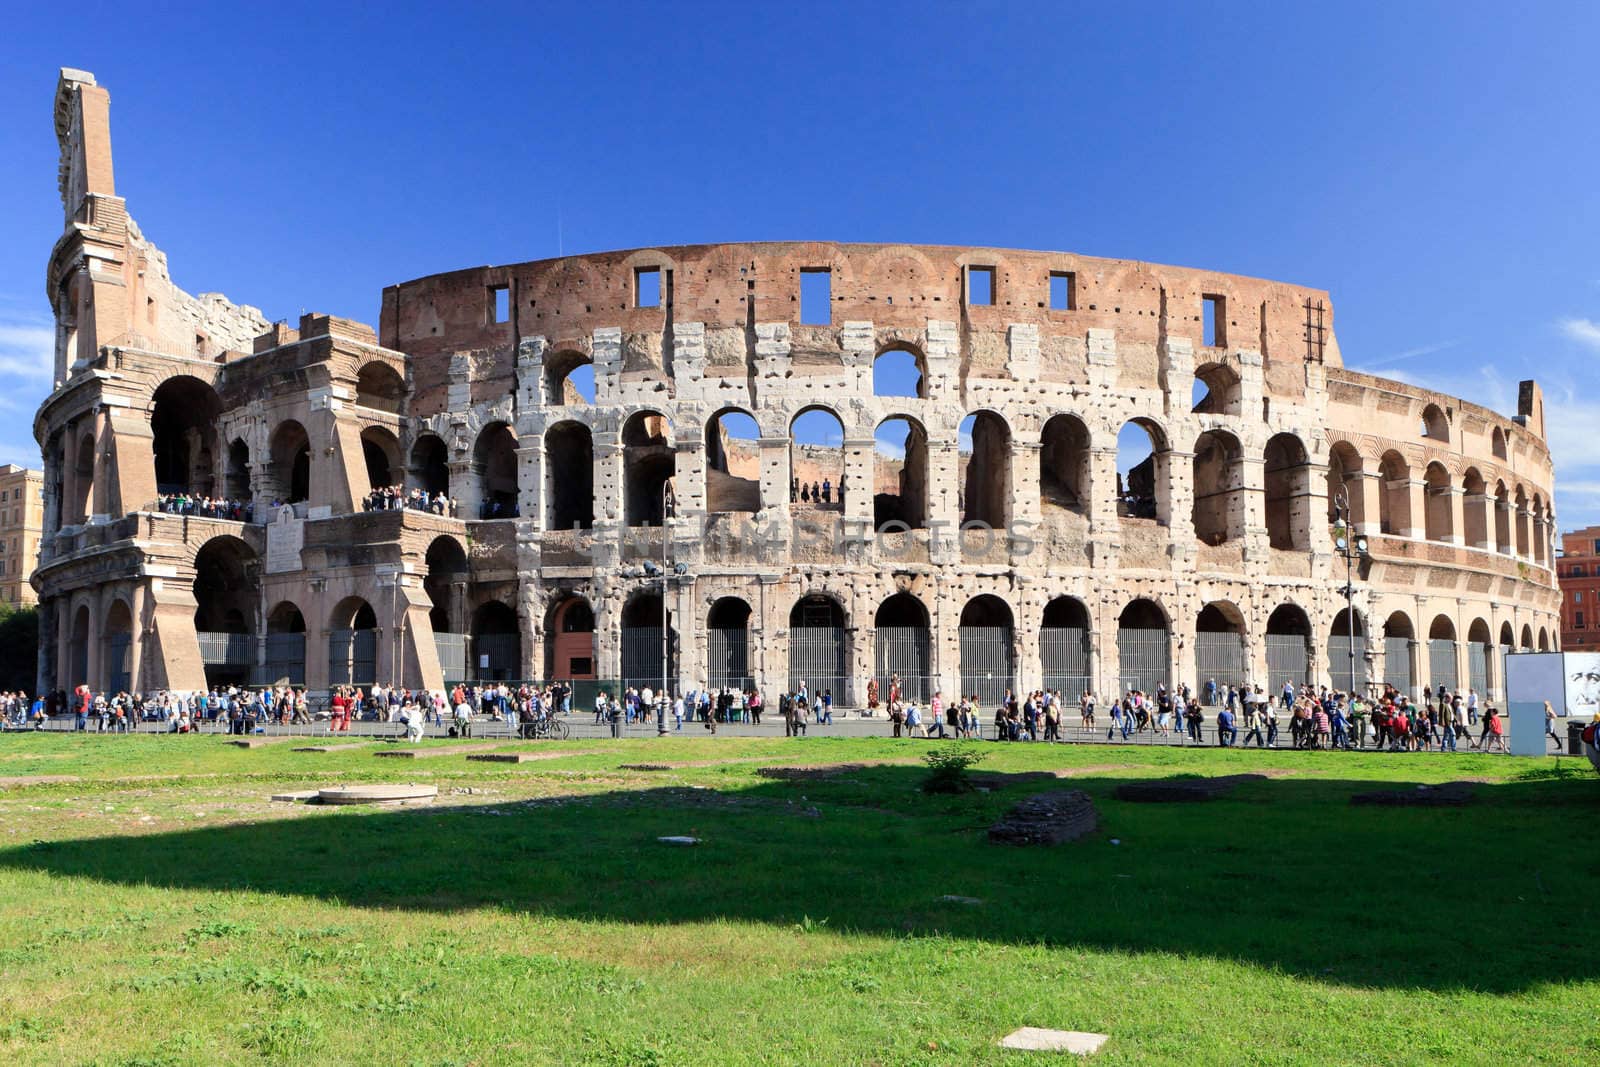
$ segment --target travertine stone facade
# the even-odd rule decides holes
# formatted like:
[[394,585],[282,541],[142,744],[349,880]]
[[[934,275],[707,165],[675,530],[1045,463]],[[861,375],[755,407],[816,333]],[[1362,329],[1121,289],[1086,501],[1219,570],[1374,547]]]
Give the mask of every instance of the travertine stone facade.
[[[46,608],[45,683],[197,687],[209,676],[302,677],[314,690],[345,678],[434,686],[454,676],[659,678],[659,595],[665,586],[677,683],[750,681],[771,693],[801,676],[859,704],[868,678],[894,669],[947,692],[1052,682],[1068,687],[1304,677],[1343,684],[1351,668],[1415,688],[1452,677],[1498,691],[1500,650],[1555,641],[1558,599],[1551,567],[1551,467],[1538,388],[1528,381],[1515,419],[1428,390],[1344,370],[1325,291],[1205,271],[1057,253],[967,247],[778,243],[642,249],[447,272],[385,289],[379,328],[308,314],[293,330],[216,297],[190,298],[175,288],[113,193],[106,96],[89,75],[65,70],[56,99],[68,228],[49,261],[60,381],[35,422],[46,462],[47,534],[36,585]],[[254,500],[255,523],[151,514],[158,488]],[[1345,652],[1345,569],[1329,516],[1341,494],[1371,554],[1354,564],[1355,658]],[[456,498],[459,517],[359,509],[370,486],[395,482]],[[915,395],[878,395],[874,373],[887,357],[914,365]],[[1151,458],[1119,465],[1119,435],[1131,422],[1149,436]],[[796,481],[837,475],[827,502],[792,500]],[[824,439],[795,428],[810,411],[837,421]],[[731,438],[720,419],[748,414],[759,435]],[[896,418],[904,440],[887,456],[874,437]],[[801,292],[821,281],[826,302],[802,309]],[[592,372],[592,402],[574,383]]]

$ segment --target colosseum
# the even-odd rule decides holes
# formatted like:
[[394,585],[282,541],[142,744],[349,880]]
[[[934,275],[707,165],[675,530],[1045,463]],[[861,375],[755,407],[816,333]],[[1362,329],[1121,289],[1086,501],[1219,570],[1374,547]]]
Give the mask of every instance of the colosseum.
[[[114,191],[107,92],[86,72],[63,70],[54,100],[65,230],[50,254],[46,286],[58,323],[53,390],[35,416],[46,473],[47,528],[34,582],[42,602],[40,686],[144,690],[289,680],[319,693],[340,682],[436,687],[461,679],[559,679],[594,685],[751,685],[771,694],[802,679],[855,707],[872,679],[899,673],[910,691],[996,695],[1006,686],[1112,690],[1207,680],[1466,686],[1497,696],[1507,650],[1555,647],[1559,630],[1552,560],[1551,464],[1538,385],[1524,381],[1515,417],[1344,367],[1326,291],[1214,272],[1061,253],[984,248],[791,242],[648,248],[449,271],[385,288],[377,327],[315,313],[290,326],[218,296],[181,291]],[[400,484],[425,506],[372,509],[372,490]]]

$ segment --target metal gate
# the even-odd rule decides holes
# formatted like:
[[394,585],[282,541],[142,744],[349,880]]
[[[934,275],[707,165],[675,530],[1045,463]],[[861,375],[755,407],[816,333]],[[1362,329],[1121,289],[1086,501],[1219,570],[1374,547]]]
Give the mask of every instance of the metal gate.
[[377,634],[375,630],[334,629],[329,631],[328,644],[329,666],[329,681],[331,685],[371,686],[376,680],[375,671]]
[[1118,647],[1121,683],[1126,688],[1134,688],[1152,694],[1158,685],[1170,681],[1170,635],[1167,630],[1118,627]]
[[848,692],[846,681],[846,636],[844,628],[829,626],[799,626],[791,629],[789,636],[789,663],[787,687],[793,693],[801,682],[806,682],[809,692],[816,693],[831,689],[837,706],[844,703]]
[[1204,694],[1207,681],[1213,679],[1224,694],[1228,685],[1241,686],[1248,680],[1242,634],[1230,631],[1215,632],[1197,632],[1195,638],[1196,668],[1195,692]]
[[[664,682],[662,632],[661,627],[624,627],[621,632],[621,687],[627,688],[659,690]],[[670,678],[670,664],[665,674]]]
[[[1365,655],[1365,639],[1358,635],[1354,641],[1354,660],[1350,656],[1352,642],[1346,634],[1330,635],[1327,646],[1327,661],[1330,685],[1334,689],[1362,694],[1368,692],[1369,670]],[[1354,668],[1354,686],[1352,691],[1351,680],[1352,661]]]
[[922,627],[880,627],[876,630],[875,645],[875,673],[882,698],[887,702],[891,675],[898,674],[900,678],[902,698],[926,703],[931,695],[928,677],[930,669],[930,644],[928,628]]
[[707,632],[706,684],[713,689],[730,687],[740,691],[747,691],[755,686],[748,667],[748,628],[710,628]]
[[434,635],[435,645],[443,679],[449,682],[467,679],[467,636],[459,633],[439,632]]
[[1412,652],[1413,640],[1405,637],[1386,637],[1384,643],[1384,659],[1383,680],[1394,687],[1403,694],[1410,695],[1415,684],[1412,673]]
[[1492,647],[1489,643],[1469,642],[1467,653],[1469,672],[1469,687],[1487,700],[1489,692],[1489,672]]
[[1040,630],[1040,649],[1043,678],[1042,683],[1046,689],[1061,691],[1064,699],[1074,700],[1090,688],[1090,651],[1088,630],[1081,628],[1048,627]]
[[1266,637],[1267,660],[1269,689],[1280,689],[1285,682],[1292,682],[1297,685],[1310,681],[1310,659],[1307,638],[1302,635],[1268,633]]
[[258,684],[269,685],[286,677],[291,685],[305,685],[305,659],[306,639],[303,633],[267,634],[266,643],[266,658]]
[[472,677],[486,681],[503,681],[515,679],[521,675],[520,662],[520,635],[513,633],[484,633],[472,639]]
[[1425,682],[1436,690],[1441,687],[1454,691],[1458,686],[1456,642],[1448,639],[1433,639],[1428,641],[1429,661],[1429,674]]
[[131,690],[131,678],[130,669],[132,636],[126,633],[119,633],[111,636],[106,643],[107,668],[109,684],[107,692],[114,694]]
[[960,679],[963,696],[976,694],[982,706],[995,707],[1013,685],[1014,652],[1012,627],[960,626],[959,630],[960,650]]

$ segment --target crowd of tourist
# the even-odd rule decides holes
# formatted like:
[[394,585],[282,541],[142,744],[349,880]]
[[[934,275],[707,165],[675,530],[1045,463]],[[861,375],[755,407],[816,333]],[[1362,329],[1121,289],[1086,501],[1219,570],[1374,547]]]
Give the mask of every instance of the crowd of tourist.
[[457,517],[457,502],[442,492],[431,494],[420,488],[406,489],[402,484],[374,488],[362,501],[363,511],[415,510],[443,516]]
[[254,521],[254,506],[252,502],[211,497],[180,492],[172,494],[159,494],[157,502],[158,511],[168,514],[212,518],[250,523]]

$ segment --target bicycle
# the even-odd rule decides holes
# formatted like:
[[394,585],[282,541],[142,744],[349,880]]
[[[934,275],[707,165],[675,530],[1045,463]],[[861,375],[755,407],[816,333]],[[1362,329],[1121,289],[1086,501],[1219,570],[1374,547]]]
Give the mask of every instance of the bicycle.
[[538,739],[567,740],[570,736],[570,729],[564,721],[551,717],[546,717],[522,724],[521,731],[523,739]]

